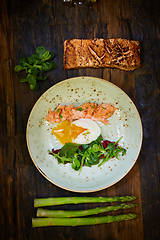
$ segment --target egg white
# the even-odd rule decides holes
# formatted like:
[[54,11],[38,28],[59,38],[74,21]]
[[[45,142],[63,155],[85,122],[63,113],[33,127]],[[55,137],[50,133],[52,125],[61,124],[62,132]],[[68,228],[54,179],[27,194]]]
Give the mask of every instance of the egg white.
[[79,134],[75,140],[74,139],[74,143],[81,144],[88,144],[97,139],[101,133],[101,129],[96,122],[90,119],[86,119],[82,118],[82,119],[77,120],[72,123],[80,127],[82,127],[86,129],[88,129],[83,132],[84,133]]

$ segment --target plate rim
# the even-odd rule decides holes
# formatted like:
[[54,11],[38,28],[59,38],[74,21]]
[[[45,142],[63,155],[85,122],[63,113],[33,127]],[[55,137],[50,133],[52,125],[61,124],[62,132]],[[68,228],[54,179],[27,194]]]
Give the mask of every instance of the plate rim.
[[[135,164],[139,156],[141,150],[143,139],[143,128],[141,119],[140,115],[136,106],[132,100],[124,90],[123,90],[119,87],[113,83],[107,80],[100,78],[89,76],[80,76],[76,77],[68,78],[64,80],[55,84],[46,90],[38,99],[33,106],[31,110],[27,121],[26,134],[26,141],[29,154],[31,159],[35,166],[42,175],[44,177],[50,182],[56,186],[68,191],[80,193],[88,193],[100,191],[108,188],[119,182],[121,180],[129,173]],[[117,88],[121,91],[122,91],[124,95],[125,95],[129,98],[137,113],[138,119],[139,124],[140,122],[140,142],[136,158],[135,159],[130,167],[126,173],[125,171],[125,174],[112,183],[107,186],[92,190],[76,190],[62,186],[56,183],[52,180],[39,168],[32,155],[29,143],[29,133],[28,135],[29,127],[29,122],[32,115],[36,106],[47,92],[51,91],[51,89],[58,85],[64,84],[64,82],[67,82],[74,79],[79,79],[77,78],[81,78],[83,79],[88,78],[98,80],[102,82],[104,82],[113,86]]]

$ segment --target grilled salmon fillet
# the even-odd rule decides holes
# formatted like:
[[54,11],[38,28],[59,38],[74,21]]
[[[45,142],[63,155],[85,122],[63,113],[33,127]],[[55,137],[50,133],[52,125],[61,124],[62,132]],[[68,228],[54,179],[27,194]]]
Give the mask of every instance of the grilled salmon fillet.
[[96,68],[103,67],[107,67],[116,68],[128,71],[134,70],[140,66],[140,45],[139,41],[130,40],[118,38],[116,39],[78,39],[72,39],[64,41],[64,68],[67,69],[80,68],[91,67]]

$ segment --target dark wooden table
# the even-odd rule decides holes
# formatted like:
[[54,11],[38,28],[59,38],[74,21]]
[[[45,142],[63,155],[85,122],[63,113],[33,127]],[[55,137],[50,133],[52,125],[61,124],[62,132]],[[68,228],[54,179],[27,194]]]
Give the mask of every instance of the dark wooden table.
[[[160,10],[156,1],[140,0],[124,1],[99,0],[91,7],[69,7],[64,5],[61,0],[35,0],[31,1],[19,0],[1,0],[0,13],[0,210],[0,239],[7,240],[29,240],[34,239],[59,240],[74,240],[81,239],[94,240],[98,239],[103,240],[160,240],[160,155],[159,151],[160,139],[159,129],[160,125],[160,19]],[[39,97],[50,87],[64,79],[82,75],[93,76],[105,79],[115,84],[124,90],[136,104],[142,119],[144,134],[142,150],[137,162],[128,175],[112,187],[96,193],[84,194],[73,193],[59,188],[47,181],[38,171],[32,162],[27,149],[25,136],[27,120],[33,106]],[[102,225],[82,227],[56,227],[33,229],[31,225],[31,218],[36,215],[33,206],[33,201],[35,197],[86,196],[104,196],[125,195],[136,195],[138,206],[136,210],[138,218],[132,221]],[[85,69],[65,71],[63,67],[63,43],[65,39],[74,38],[100,38],[106,38],[119,37],[141,41],[142,47],[142,67],[133,72],[129,72],[113,69]],[[27,84],[21,83],[14,71],[14,67],[21,57],[31,55],[38,45],[42,45],[55,52],[56,69],[48,73],[48,80],[41,82],[39,90],[31,92]]]

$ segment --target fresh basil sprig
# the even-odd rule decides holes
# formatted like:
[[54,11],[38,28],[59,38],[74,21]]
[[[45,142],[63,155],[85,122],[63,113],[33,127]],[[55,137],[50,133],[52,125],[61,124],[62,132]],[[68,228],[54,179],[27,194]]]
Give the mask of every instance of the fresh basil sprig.
[[30,56],[25,58],[21,58],[20,61],[19,65],[16,65],[14,69],[16,73],[17,72],[25,71],[26,77],[21,79],[20,78],[20,82],[28,82],[29,85],[31,90],[34,90],[38,88],[38,86],[37,81],[42,80],[46,80],[47,78],[48,77],[44,74],[47,72],[55,68],[55,63],[53,62],[54,54],[48,50],[44,47],[42,46],[40,46],[36,48],[36,52]]

